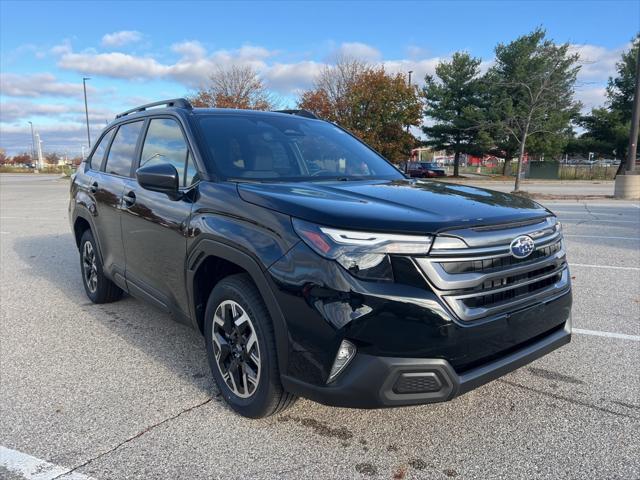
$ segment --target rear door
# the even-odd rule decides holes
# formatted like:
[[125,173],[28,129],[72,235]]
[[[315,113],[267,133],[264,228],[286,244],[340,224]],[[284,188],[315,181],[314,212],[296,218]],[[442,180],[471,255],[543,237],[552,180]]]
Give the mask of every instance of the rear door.
[[[138,121],[120,125],[113,129],[102,138],[91,159],[90,176],[88,188],[95,200],[96,211],[94,215],[94,220],[105,270],[118,283],[122,284],[124,280],[125,258],[121,232],[120,211],[125,179],[130,177],[137,144],[143,121]],[[105,152],[103,159],[99,158]]]
[[[175,310],[176,307],[187,316],[189,311],[185,277],[186,241],[192,205],[189,194],[175,200],[165,194],[144,189],[132,178],[125,187],[122,218],[123,240],[126,253],[126,276],[129,289],[153,300],[163,308]],[[145,134],[141,147],[140,166],[148,166],[157,163],[171,163],[180,174],[180,187],[185,193],[199,180],[192,156],[180,122],[175,117],[163,116],[150,119],[145,126]]]

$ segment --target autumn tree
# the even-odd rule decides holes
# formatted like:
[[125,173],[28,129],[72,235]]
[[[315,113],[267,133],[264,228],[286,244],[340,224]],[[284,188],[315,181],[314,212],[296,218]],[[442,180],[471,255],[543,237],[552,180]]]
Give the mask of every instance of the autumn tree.
[[360,138],[388,159],[397,162],[406,159],[417,142],[415,138],[407,131],[407,126],[417,126],[421,119],[421,101],[414,86],[408,85],[403,75],[388,73],[382,66],[376,67],[367,65],[355,60],[342,58],[334,65],[326,68],[316,81],[313,88],[302,93],[298,102],[299,108],[308,110],[329,121],[334,121]]
[[4,165],[8,163],[9,163],[9,158],[6,154],[5,149],[1,148],[0,149],[0,165]]
[[209,77],[209,83],[194,94],[189,99],[194,107],[207,107],[263,110],[273,110],[277,103],[274,95],[268,90],[255,69],[249,66],[234,66],[226,68],[220,67]]
[[514,190],[519,191],[522,168],[522,160],[527,150],[528,142],[532,136],[543,134],[548,135],[562,135],[579,112],[580,104],[574,100],[574,87],[579,67],[578,62],[579,56],[569,52],[569,44],[558,45],[546,38],[545,30],[538,29],[529,34],[522,36],[507,44],[498,44],[495,50],[496,57],[494,66],[487,73],[487,83],[491,86],[493,99],[489,113],[493,121],[505,132],[518,142],[518,164]]
[[22,153],[15,155],[7,162],[14,165],[19,164],[24,164],[24,165],[33,163],[32,162],[32,156],[27,153]]
[[455,52],[450,61],[442,61],[437,65],[435,77],[427,74],[422,94],[425,100],[425,116],[433,119],[433,124],[422,127],[428,139],[425,143],[437,150],[446,150],[454,153],[454,176],[458,176],[461,153],[478,154],[488,148],[489,138],[482,128],[484,116],[482,106],[480,67],[481,59],[471,57],[467,52]]

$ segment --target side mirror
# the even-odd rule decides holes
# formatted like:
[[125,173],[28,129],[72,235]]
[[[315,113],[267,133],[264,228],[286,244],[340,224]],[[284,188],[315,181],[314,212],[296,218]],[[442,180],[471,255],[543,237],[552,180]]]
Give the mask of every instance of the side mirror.
[[172,164],[166,163],[160,163],[138,168],[136,172],[137,181],[143,188],[149,190],[167,194],[172,198],[176,199],[180,197],[179,186],[179,175],[176,169]]

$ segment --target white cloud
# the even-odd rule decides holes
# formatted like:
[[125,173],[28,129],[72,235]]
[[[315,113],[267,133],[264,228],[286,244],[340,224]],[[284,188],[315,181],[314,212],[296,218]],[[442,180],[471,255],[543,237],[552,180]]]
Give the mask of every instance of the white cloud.
[[572,44],[570,50],[575,53],[576,51],[580,56],[580,63],[582,67],[579,76],[579,80],[598,80],[603,81],[615,74],[615,65],[620,59],[623,52],[631,47],[631,43],[615,48],[609,49],[605,47],[587,44]]
[[139,42],[142,38],[142,34],[137,31],[126,30],[105,34],[102,38],[101,46],[108,47],[117,47],[132,43]]
[[312,86],[315,79],[324,67],[324,64],[312,61],[305,61],[291,64],[277,63],[271,66],[264,72],[263,76],[271,88],[280,92],[294,93]]
[[606,89],[603,85],[598,87],[580,87],[576,89],[575,96],[576,100],[579,100],[583,105],[582,111],[585,113],[590,111],[594,108],[603,106],[606,100]]
[[204,58],[206,55],[206,50],[199,41],[186,41],[172,45],[171,49],[172,51],[181,55],[183,59],[195,61]]
[[93,53],[67,53],[62,56],[58,63],[59,67],[66,70],[72,70],[84,74],[101,75],[114,78],[133,79],[147,79],[164,76],[168,72],[168,67],[159,63],[154,58],[135,56],[119,52],[95,54]]
[[[83,89],[82,83],[59,82],[54,75],[47,73],[42,73],[21,75],[12,73],[0,73],[0,86],[2,91],[2,95],[12,97],[29,97],[33,98],[49,96],[62,97],[76,97],[82,95]],[[96,91],[88,86],[89,91]]]
[[347,42],[342,44],[336,49],[335,53],[339,56],[354,58],[367,61],[376,62],[380,60],[382,56],[380,51],[372,46],[358,42]]
[[396,73],[408,74],[408,71],[412,71],[412,83],[419,84],[423,83],[425,75],[434,75],[436,66],[443,59],[439,57],[435,57],[431,58],[418,60],[403,59],[382,61],[382,64],[387,72]]

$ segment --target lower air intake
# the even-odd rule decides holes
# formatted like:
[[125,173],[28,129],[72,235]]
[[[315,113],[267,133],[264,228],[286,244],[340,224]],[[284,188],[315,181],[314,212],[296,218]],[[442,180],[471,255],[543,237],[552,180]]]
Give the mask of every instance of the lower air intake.
[[442,384],[435,372],[412,372],[410,373],[404,373],[399,376],[393,388],[393,391],[398,394],[424,393],[437,392],[442,389]]

